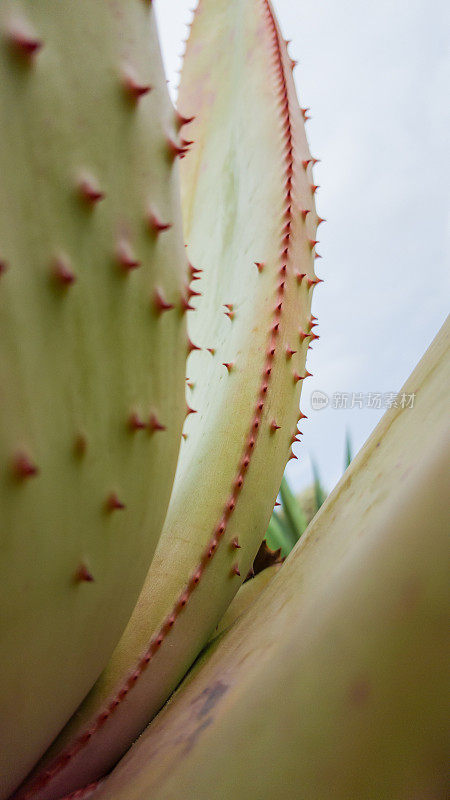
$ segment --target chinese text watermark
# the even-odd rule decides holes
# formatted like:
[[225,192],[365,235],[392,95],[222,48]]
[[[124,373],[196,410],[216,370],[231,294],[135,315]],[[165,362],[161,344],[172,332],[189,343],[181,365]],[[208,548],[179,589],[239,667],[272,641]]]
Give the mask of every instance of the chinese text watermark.
[[320,410],[329,407],[336,410],[343,409],[382,409],[395,408],[408,409],[414,407],[415,397],[415,393],[377,392],[335,392],[330,396],[324,392],[319,390],[312,391],[310,403],[313,410]]

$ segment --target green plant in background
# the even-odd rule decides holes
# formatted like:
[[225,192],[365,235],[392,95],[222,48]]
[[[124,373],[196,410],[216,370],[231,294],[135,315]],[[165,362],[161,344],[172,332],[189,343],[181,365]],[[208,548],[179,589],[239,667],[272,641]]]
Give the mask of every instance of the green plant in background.
[[[412,414],[391,410],[328,500],[313,462],[314,485],[308,503],[295,498],[283,474],[298,436],[300,394],[318,319],[311,313],[320,218],[315,207],[314,163],[305,134],[306,109],[299,107],[292,75],[294,65],[268,0],[200,0],[184,62],[177,112],[168,99],[151,3],[143,0],[0,0],[0,109],[4,133],[0,148],[0,457],[1,461],[0,798],[18,800],[192,798],[279,798],[321,799],[332,784],[338,798],[390,797],[403,798],[430,786],[437,798],[442,774],[438,748],[429,747],[429,736],[441,726],[442,675],[433,661],[430,684],[409,668],[424,650],[440,641],[442,626],[438,612],[447,595],[442,576],[442,510],[434,495],[440,490],[443,395],[436,388],[447,378],[448,335],[444,331],[411,380],[419,400]],[[426,727],[396,726],[395,713],[419,715]],[[425,508],[429,527],[425,553],[419,535]],[[359,614],[353,639],[349,610],[358,597]],[[361,758],[367,766],[365,779],[355,783]],[[350,710],[341,698],[341,679],[350,695]],[[341,741],[338,766],[329,753]],[[271,514],[279,492],[283,511]],[[368,713],[354,717],[369,696]],[[152,719],[148,731],[121,761]],[[410,560],[398,558],[405,546]],[[389,740],[390,761],[382,746]]]
[[[273,511],[266,534],[266,540],[269,547],[276,552],[280,547],[282,556],[286,557],[300,538],[326,498],[326,493],[323,488],[316,463],[311,459],[314,481],[313,485],[297,496],[293,494],[285,474],[280,485],[280,493],[282,512]],[[347,431],[345,445],[344,470],[350,466],[352,455],[350,435]]]

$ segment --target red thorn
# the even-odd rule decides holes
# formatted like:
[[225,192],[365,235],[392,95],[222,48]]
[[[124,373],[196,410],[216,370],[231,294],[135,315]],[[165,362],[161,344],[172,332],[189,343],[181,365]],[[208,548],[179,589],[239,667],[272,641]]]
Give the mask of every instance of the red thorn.
[[105,198],[105,194],[100,189],[95,181],[92,177],[83,177],[79,183],[79,189],[81,197],[88,205],[93,206]]
[[215,348],[206,348],[209,353],[213,356],[214,356],[216,352]]
[[305,379],[309,377],[312,377],[312,373],[308,372],[310,371],[305,371],[305,373],[303,377],[303,379]]
[[202,573],[202,571],[199,567],[193,574],[190,579],[190,583],[192,588],[196,587],[199,583],[201,579]]
[[187,290],[187,294],[188,298],[197,297],[203,296],[202,295],[202,293],[194,290],[190,287],[188,287]]
[[301,215],[303,218],[305,220],[307,216],[310,212],[310,210],[308,209],[302,209],[301,211]]
[[188,404],[187,406],[187,410],[186,417],[192,414],[198,413],[198,411],[194,409],[192,409]]
[[321,162],[321,159],[316,158],[312,158],[312,161],[313,165],[314,165]]
[[314,257],[315,259],[319,259],[323,257],[318,253],[316,252]]
[[291,448],[289,456],[288,461],[293,460],[298,460],[298,456],[294,454],[294,453]]
[[265,266],[266,265],[262,262],[254,262],[260,274],[262,272]]
[[195,386],[194,382],[190,381],[191,380],[186,379],[186,383],[188,387],[192,390],[194,387]]
[[232,566],[231,571],[231,576],[240,576],[241,574],[237,563],[236,563]]
[[223,367],[224,365],[227,369],[229,374],[233,369],[234,367],[234,362],[223,362]]
[[24,56],[30,58],[36,54],[43,47],[43,42],[38,38],[28,29],[17,27],[15,27],[10,30],[9,35],[10,42],[17,52]]
[[183,432],[182,435],[181,433],[183,439],[186,440],[187,438],[187,434]]
[[148,427],[150,433],[161,431],[166,431],[166,426],[160,423],[155,413],[152,413],[149,418]]
[[94,582],[94,577],[85,564],[81,564],[78,568],[75,574],[75,582]]
[[297,283],[301,284],[301,283],[306,276],[306,274],[304,273],[296,272],[295,274],[297,281]]
[[39,472],[38,468],[31,460],[27,454],[23,453],[16,454],[14,461],[14,470],[17,478],[24,480],[36,476]]
[[233,310],[233,304],[222,304],[231,311]]
[[318,240],[316,240],[308,239],[308,243],[311,250],[313,250],[318,243]]
[[327,220],[325,218],[317,217],[317,227],[321,224],[326,222]]
[[129,418],[128,424],[131,430],[134,431],[141,430],[146,428],[146,424],[139,416],[136,412],[133,412]]
[[235,537],[231,540],[230,545],[231,549],[235,550],[237,549],[241,549],[241,547],[240,545],[237,537]]
[[226,311],[225,314],[231,320],[233,320],[235,316],[235,312],[233,311]]
[[312,162],[312,160],[311,158],[309,159],[302,160],[302,164],[304,169],[306,170],[311,162]]
[[301,329],[299,329],[299,337],[301,342],[302,342],[307,338],[311,335],[310,334],[305,332]]
[[195,307],[191,305],[184,295],[182,295],[180,302],[180,306],[183,313],[189,311],[196,311]]
[[320,339],[320,336],[314,333],[310,333],[309,336],[311,341]]
[[[223,535],[226,529],[226,524],[227,524],[225,519],[222,519],[216,528],[216,537],[220,539]],[[231,510],[234,510],[234,506],[233,509]]]
[[270,427],[271,432],[274,433],[278,430],[279,430],[281,426],[278,425],[275,420],[272,420]]
[[240,490],[242,488],[244,480],[244,478],[242,474],[239,474],[237,480],[236,478],[235,486],[235,490],[236,492]]
[[181,143],[184,148],[188,148],[194,144],[196,142],[193,140],[189,140],[182,138],[180,139]]
[[315,194],[316,192],[320,187],[319,185],[312,184],[310,188],[311,188],[312,193]]
[[323,282],[323,279],[316,278],[312,279],[313,278],[308,278],[307,284],[308,282],[308,287],[310,288],[313,286],[315,286]]
[[296,383],[304,379],[295,371],[293,374],[293,379],[295,384]]
[[192,353],[194,351],[200,351],[201,349],[202,348],[198,346],[193,343],[189,337],[188,338],[188,343],[187,345],[188,355]]
[[195,116],[190,117],[186,117],[182,115],[177,111],[175,113],[176,122],[179,128],[180,128],[191,123],[195,120]]
[[287,346],[286,349],[286,353],[287,359],[291,359],[294,354],[296,354],[297,351],[293,350],[290,346]]
[[126,273],[141,266],[141,262],[137,260],[129,242],[122,238],[118,243],[116,251],[117,260],[121,268]]
[[53,273],[56,282],[62,287],[67,288],[76,282],[76,277],[70,266],[68,259],[63,256],[59,256],[54,260]]
[[87,442],[85,434],[80,433],[75,437],[74,444],[74,452],[76,456],[80,458],[83,457],[86,452],[87,448]]
[[191,276],[191,280],[198,280],[200,279],[200,275],[203,271],[204,270],[194,267],[190,262],[189,265],[189,271]]
[[317,317],[311,314],[310,319],[316,321],[317,319]]
[[304,119],[305,120],[310,117],[307,117],[307,112],[311,109],[308,107],[304,108],[302,108],[300,109]]
[[274,507],[280,507],[281,505],[282,504],[278,501],[276,501],[274,505]]
[[181,157],[187,153],[187,148],[177,144],[171,137],[167,137],[167,145],[169,156],[174,159],[180,156]]
[[298,418],[298,422],[299,421],[302,419],[308,419],[307,415],[306,415],[300,410]]
[[167,302],[162,295],[161,291],[157,288],[154,293],[153,300],[154,307],[158,315],[159,315],[174,308],[173,304]]
[[298,61],[294,59],[292,59],[290,60],[290,64],[292,71],[293,71],[298,64]]
[[126,508],[125,504],[121,502],[116,492],[112,492],[109,496],[106,503],[108,511],[122,510]]
[[126,68],[123,73],[123,85],[128,95],[133,101],[137,101],[142,97],[149,93],[153,88],[148,84],[145,84],[140,81],[137,76],[131,68]]
[[159,216],[154,210],[150,210],[147,217],[148,225],[150,229],[154,234],[159,235],[160,233],[169,229],[172,227],[172,223],[163,223]]

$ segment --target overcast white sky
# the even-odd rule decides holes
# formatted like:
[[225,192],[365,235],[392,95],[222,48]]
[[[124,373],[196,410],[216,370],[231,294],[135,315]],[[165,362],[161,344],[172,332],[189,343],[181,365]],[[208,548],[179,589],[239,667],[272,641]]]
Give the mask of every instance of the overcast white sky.
[[[301,461],[289,463],[288,474],[296,489],[311,483],[309,454],[315,458],[326,486],[331,489],[341,473],[346,428],[350,430],[354,452],[360,448],[383,412],[368,408],[332,409],[332,397],[337,392],[356,393],[397,392],[437,332],[448,312],[450,289],[448,185],[449,181],[449,132],[450,56],[445,35],[450,28],[449,0],[377,0],[376,4],[355,0],[273,0],[284,35],[292,40],[291,53],[300,63],[295,73],[302,106],[310,106],[313,117],[307,128],[313,155],[322,159],[314,174],[322,188],[318,194],[318,211],[328,222],[319,229],[323,257],[317,272],[327,281],[315,291],[313,312],[319,317],[321,339],[310,352],[308,368],[315,375],[303,389],[302,407],[310,419],[304,423],[303,443],[296,448]],[[172,91],[176,85],[181,45],[195,0],[154,0],[168,77]],[[324,410],[311,410],[310,395],[316,389],[330,396],[330,406]]]

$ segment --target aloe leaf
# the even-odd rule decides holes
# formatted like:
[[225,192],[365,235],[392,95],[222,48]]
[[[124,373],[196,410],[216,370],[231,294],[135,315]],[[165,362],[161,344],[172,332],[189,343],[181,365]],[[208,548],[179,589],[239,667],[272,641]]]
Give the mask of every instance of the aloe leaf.
[[324,502],[326,498],[326,494],[322,486],[319,472],[318,467],[315,461],[311,457],[311,466],[313,474],[314,484],[314,490],[316,506],[317,512]]
[[178,137],[175,114],[169,99],[149,5],[137,0],[118,3],[113,0],[2,0],[0,7],[0,513],[1,519],[0,580],[0,797],[7,797],[35,764],[86,695],[108,661],[132,613],[161,533],[173,482],[185,412],[184,381],[187,335],[183,303],[188,267],[183,240],[178,171],[172,148]]
[[269,547],[273,550],[280,548],[283,556],[287,556],[292,549],[294,544],[292,536],[286,532],[277,514],[272,514],[266,534],[266,540]]
[[307,527],[307,522],[304,513],[292,492],[286,477],[284,476],[281,483],[280,490],[280,494],[286,519],[289,526],[293,545],[297,542]]
[[352,446],[350,432],[347,430],[346,434],[345,447],[344,472],[348,468],[352,460]]

